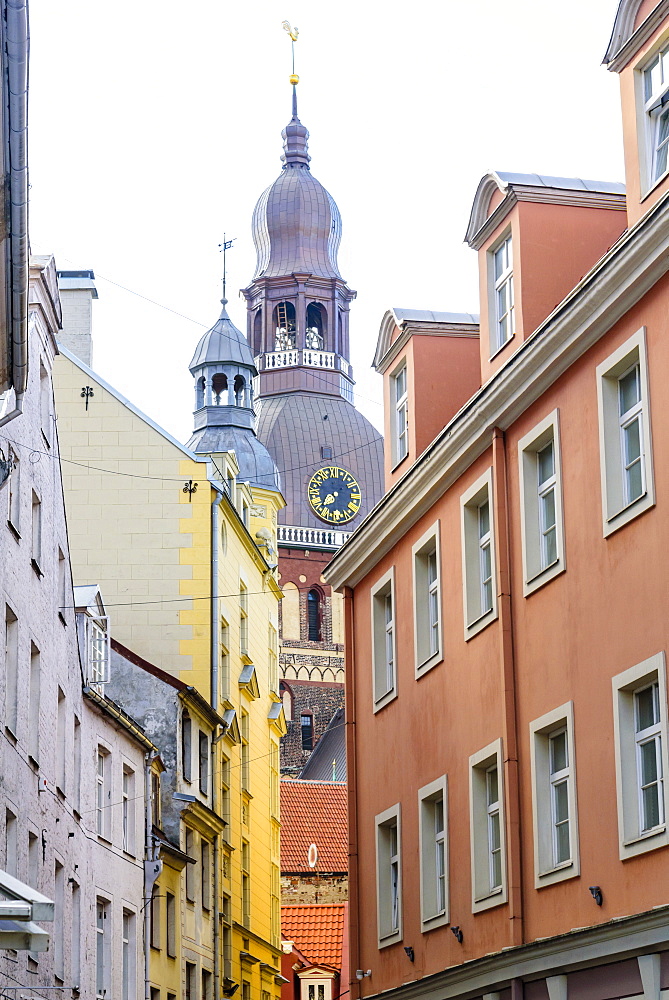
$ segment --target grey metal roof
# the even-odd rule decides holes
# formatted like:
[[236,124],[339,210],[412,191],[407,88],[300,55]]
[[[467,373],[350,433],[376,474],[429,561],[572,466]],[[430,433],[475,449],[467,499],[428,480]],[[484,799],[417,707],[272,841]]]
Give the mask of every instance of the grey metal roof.
[[625,184],[620,182],[613,182],[571,178],[557,177],[548,175],[528,174],[510,172],[494,171],[497,177],[507,185],[530,186],[571,190],[583,190],[595,193],[602,193],[625,194]]
[[392,311],[399,324],[405,321],[443,323],[458,325],[463,324],[479,325],[479,314],[443,312],[439,311],[412,309],[392,307]]
[[342,231],[340,213],[334,200],[323,186],[310,172],[307,149],[308,131],[295,115],[282,134],[284,141],[284,166],[280,175],[264,192],[255,206],[252,222],[252,234],[257,253],[257,265],[254,278],[280,276],[299,272],[324,277],[341,277],[336,260]]
[[250,367],[256,375],[252,353],[245,336],[233,323],[228,315],[226,308],[227,300],[223,299],[221,313],[216,323],[203,336],[197,346],[189,367],[191,372],[201,365],[222,362],[229,362]]
[[[344,709],[339,707],[298,776],[300,780],[304,779],[326,781],[346,782],[347,770]],[[333,779],[333,760],[335,764],[335,776]]]
[[[313,474],[322,466],[335,465],[345,468],[355,477],[361,487],[362,497],[360,513],[341,528],[351,531],[383,496],[383,439],[377,430],[352,404],[341,397],[298,392],[278,396],[267,396],[258,401],[257,434],[271,455],[281,474],[283,493],[288,506],[278,514],[280,523],[305,527],[322,528],[326,526],[312,511],[307,498],[308,484]],[[324,446],[331,450],[331,458],[323,459],[321,450]]]
[[261,488],[281,490],[281,477],[267,449],[251,428],[243,428],[234,425],[226,426],[206,426],[195,432],[189,441],[187,447],[200,456],[234,450],[239,467],[239,479],[242,483],[247,481]]

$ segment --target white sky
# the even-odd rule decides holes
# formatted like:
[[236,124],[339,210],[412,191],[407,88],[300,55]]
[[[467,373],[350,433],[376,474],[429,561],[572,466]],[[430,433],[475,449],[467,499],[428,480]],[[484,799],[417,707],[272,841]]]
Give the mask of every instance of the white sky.
[[[296,50],[300,118],[310,131],[311,170],[338,202],[344,223],[339,269],[359,295],[352,307],[352,355],[358,391],[357,405],[377,426],[381,423],[380,379],[369,370],[381,318],[390,306],[478,312],[476,256],[462,241],[478,180],[488,168],[607,180],[624,180],[617,77],[601,67],[618,0],[479,0],[465,5],[451,0],[319,3],[314,0],[199,0],[191,4],[169,0],[139,0],[125,5],[109,0],[30,0],[31,34],[30,122],[31,240],[34,253],[55,253],[58,268],[94,268],[100,300],[94,306],[94,369],[179,439],[188,440],[192,426],[193,388],[188,365],[198,338],[219,316],[222,232],[237,239],[228,258],[229,314],[242,330],[246,329],[245,307],[236,290],[250,283],[256,260],[249,227],[255,201],[280,172],[281,130],[290,118],[290,41],[280,25],[285,17],[301,30]],[[183,319],[138,297],[143,295],[187,317]]]

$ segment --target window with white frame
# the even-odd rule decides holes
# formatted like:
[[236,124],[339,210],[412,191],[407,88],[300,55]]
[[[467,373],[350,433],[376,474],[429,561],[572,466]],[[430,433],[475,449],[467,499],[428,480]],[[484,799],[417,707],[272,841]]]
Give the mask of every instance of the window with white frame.
[[414,636],[416,676],[420,676],[442,659],[441,589],[440,582],[439,521],[413,546],[414,596]]
[[668,167],[669,129],[669,45],[665,45],[654,56],[643,72],[643,95],[646,124],[648,175],[649,186],[665,174]]
[[565,570],[564,540],[562,508],[562,483],[559,438],[558,412],[556,409],[519,441],[519,456],[524,584],[523,592],[526,596]]
[[512,239],[510,233],[503,240],[490,254],[490,263],[492,274],[491,290],[494,301],[494,323],[491,339],[491,354],[495,354],[499,350],[511,339],[515,332],[515,321]]
[[240,581],[239,605],[240,623],[240,652],[243,657],[248,657],[249,653],[248,615],[249,614],[248,589],[244,583]]
[[122,1000],[135,1000],[136,994],[136,951],[135,928],[135,913],[123,908],[122,917]]
[[135,854],[135,771],[128,765],[124,764],[122,772],[122,844],[124,852]]
[[613,693],[619,839],[619,849],[621,860],[669,844],[666,819],[669,805],[665,777],[669,769],[669,759],[667,735],[667,707],[665,653],[659,653],[613,677]]
[[408,391],[406,362],[390,377],[391,403],[391,417],[393,424],[391,437],[392,457],[393,466],[398,464],[408,455]]
[[108,901],[98,897],[96,901],[96,1000],[105,1000],[105,995],[110,994],[110,938],[111,930],[110,925],[110,906]]
[[461,497],[462,529],[463,588],[465,620],[465,637],[470,638],[497,617],[497,599],[495,581],[495,553],[494,520],[492,500],[492,477],[490,469]]
[[32,494],[32,564],[39,575],[42,575],[41,562],[42,564],[42,511],[41,500],[33,489]]
[[376,868],[378,944],[381,948],[402,940],[402,882],[400,805],[398,804],[375,817],[376,839]]
[[106,747],[98,746],[96,761],[96,829],[98,836],[107,840],[111,840],[111,757]]
[[534,834],[535,886],[539,887],[580,874],[576,798],[573,723],[573,706],[570,702],[530,724]]
[[645,327],[641,329],[597,367],[597,374],[603,519],[604,534],[608,535],[655,504],[654,493]]
[[472,895],[472,910],[476,913],[507,901],[506,873],[502,741],[498,740],[470,757],[470,824]]
[[447,783],[445,775],[420,789],[418,793],[421,921],[422,930],[426,931],[448,922],[448,851],[447,828]]
[[371,598],[372,639],[373,649],[373,688],[374,710],[379,710],[396,696],[396,653],[394,579],[394,567],[373,586]]
[[221,617],[220,638],[221,657],[220,666],[220,677],[221,699],[226,702],[230,697],[231,670],[230,669],[230,644],[229,623]]
[[16,534],[19,534],[20,528],[20,464],[18,454],[10,447],[8,451],[10,471],[9,485],[8,522]]
[[86,645],[88,660],[88,673],[87,682],[93,687],[101,691],[101,686],[109,681],[110,642],[107,616],[100,615],[95,618],[87,615],[85,619],[86,625]]

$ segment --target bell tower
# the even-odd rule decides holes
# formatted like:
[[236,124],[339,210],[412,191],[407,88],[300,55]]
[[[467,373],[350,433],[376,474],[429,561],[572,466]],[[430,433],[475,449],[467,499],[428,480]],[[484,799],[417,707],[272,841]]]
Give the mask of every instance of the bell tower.
[[257,256],[256,270],[250,285],[243,290],[248,312],[248,338],[259,374],[257,397],[305,391],[337,396],[353,401],[353,381],[349,355],[349,307],[356,294],[346,283],[338,269],[337,254],[341,237],[341,215],[331,195],[311,174],[308,150],[308,131],[298,118],[296,90],[293,86],[292,118],[283,131],[282,173],[262,195],[254,210],[252,227]]

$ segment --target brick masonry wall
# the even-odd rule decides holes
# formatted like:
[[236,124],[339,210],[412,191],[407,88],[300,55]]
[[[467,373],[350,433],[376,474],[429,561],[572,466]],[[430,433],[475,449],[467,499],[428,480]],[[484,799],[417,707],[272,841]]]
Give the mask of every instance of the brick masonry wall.
[[295,774],[303,767],[310,755],[311,751],[303,750],[300,717],[303,712],[311,712],[313,716],[314,734],[314,748],[337,710],[344,705],[344,689],[342,684],[320,683],[312,683],[300,681],[288,681],[287,683],[293,695],[293,718],[287,722],[288,733],[281,739],[280,761],[282,773]]
[[281,905],[324,903],[341,903],[348,900],[348,875],[341,876],[293,875],[281,875]]

